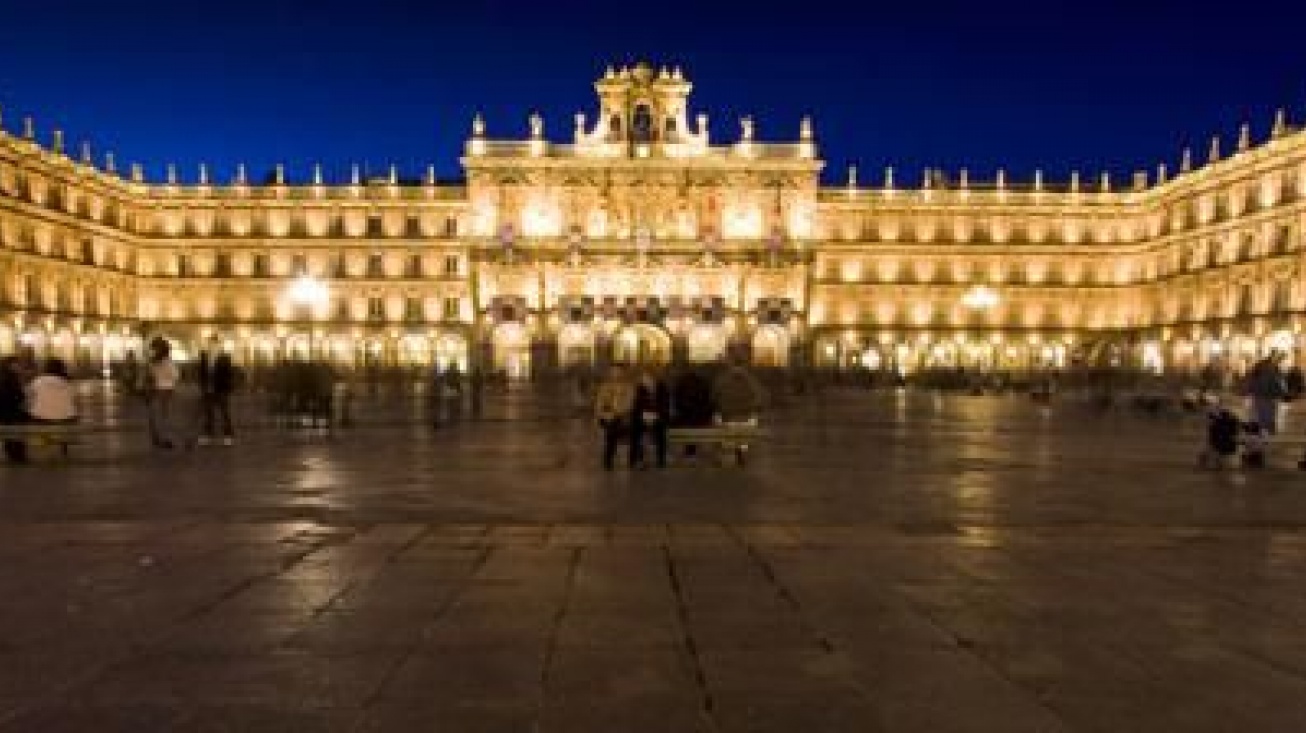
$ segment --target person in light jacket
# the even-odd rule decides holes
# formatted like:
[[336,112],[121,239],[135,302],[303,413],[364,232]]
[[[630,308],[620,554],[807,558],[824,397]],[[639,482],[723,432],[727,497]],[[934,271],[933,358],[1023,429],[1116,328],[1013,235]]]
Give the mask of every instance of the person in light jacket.
[[608,372],[605,379],[596,392],[595,401],[595,416],[603,435],[603,452],[602,461],[604,469],[611,471],[614,467],[617,448],[621,440],[629,435],[630,427],[630,418],[634,405],[634,387],[629,380],[623,366],[613,366]]

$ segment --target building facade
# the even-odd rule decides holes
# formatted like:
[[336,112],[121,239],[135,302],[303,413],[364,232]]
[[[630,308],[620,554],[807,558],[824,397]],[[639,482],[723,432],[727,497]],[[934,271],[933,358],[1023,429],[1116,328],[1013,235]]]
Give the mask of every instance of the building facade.
[[1306,134],[1278,116],[1267,138],[1253,142],[1247,127],[1225,156],[1216,140],[1201,166],[1187,153],[1173,176],[1163,168],[1119,186],[1107,179],[1012,183],[1002,172],[986,181],[928,171],[909,183],[888,170],[875,185],[821,186],[822,164],[811,121],[801,120],[792,143],[759,142],[748,118],[732,142],[710,141],[705,115],[690,115],[690,84],[680,70],[640,66],[609,70],[596,83],[598,114],[576,116],[570,143],[551,142],[539,117],[531,116],[524,139],[496,140],[476,118],[462,156],[465,183],[362,177],[356,168],[348,184],[324,184],[320,167],[293,183],[282,168],[256,183],[242,170],[220,185],[202,168],[196,182],[182,184],[171,166],[163,180],[147,181],[138,166],[120,174],[112,157],[96,162],[87,148],[69,152],[60,132],[39,143],[29,120],[15,133],[0,131],[0,354],[26,345],[93,371],[113,364],[154,334],[168,337],[185,353],[216,339],[247,365],[294,358],[326,359],[342,367],[476,365],[521,377],[579,364],[712,361],[737,351],[760,365],[857,368],[908,373],[942,367],[1021,371],[1112,364],[1158,371],[1240,368],[1275,347],[1300,363],[1306,305]]

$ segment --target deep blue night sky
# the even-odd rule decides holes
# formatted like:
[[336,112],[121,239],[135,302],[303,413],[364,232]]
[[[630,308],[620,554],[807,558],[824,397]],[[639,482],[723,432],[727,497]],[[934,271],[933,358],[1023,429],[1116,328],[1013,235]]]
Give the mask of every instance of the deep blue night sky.
[[237,161],[248,162],[253,177],[284,160],[293,178],[306,179],[311,161],[320,160],[340,180],[354,161],[378,173],[394,161],[406,176],[418,176],[429,162],[445,177],[453,176],[473,111],[483,110],[491,137],[524,138],[528,113],[542,111],[551,139],[568,140],[574,111],[593,112],[592,83],[607,63],[639,60],[682,65],[694,85],[693,110],[709,112],[716,142],[735,140],[740,114],[754,114],[760,139],[794,140],[801,115],[812,113],[831,180],[842,180],[848,162],[858,162],[864,183],[894,164],[900,181],[916,183],[924,166],[971,169],[973,178],[990,178],[998,165],[1020,180],[1040,165],[1059,178],[1072,166],[1090,173],[1109,167],[1121,182],[1130,170],[1170,160],[1188,143],[1203,157],[1211,133],[1222,133],[1229,150],[1239,122],[1249,119],[1258,138],[1265,136],[1275,107],[1288,107],[1292,120],[1306,121],[1306,3],[1278,0],[1204,8],[1192,2],[1027,2],[752,2],[410,1],[216,2],[0,0],[0,99],[7,129],[15,130],[21,115],[35,115],[43,139],[55,125],[65,128],[71,146],[90,138],[98,153],[113,148],[121,165],[141,160],[152,178],[161,178],[165,162],[176,161],[187,179],[201,160],[211,163],[220,181],[228,179]]

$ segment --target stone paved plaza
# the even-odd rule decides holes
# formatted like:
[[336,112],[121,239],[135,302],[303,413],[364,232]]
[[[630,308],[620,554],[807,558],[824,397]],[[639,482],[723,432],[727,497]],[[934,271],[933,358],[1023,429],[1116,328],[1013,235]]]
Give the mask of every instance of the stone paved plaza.
[[771,438],[746,469],[677,465],[663,472],[600,472],[590,424],[533,409],[437,432],[399,422],[358,427],[333,438],[255,429],[236,448],[154,455],[130,425],[95,433],[70,463],[0,468],[0,731],[10,733],[194,731],[715,732],[1293,731],[1306,727],[1306,478],[1291,467],[1293,447],[1262,473],[1202,472],[1193,468],[1201,424],[1192,418],[1101,415],[1068,403],[1041,410],[1024,399],[835,391],[776,411]]

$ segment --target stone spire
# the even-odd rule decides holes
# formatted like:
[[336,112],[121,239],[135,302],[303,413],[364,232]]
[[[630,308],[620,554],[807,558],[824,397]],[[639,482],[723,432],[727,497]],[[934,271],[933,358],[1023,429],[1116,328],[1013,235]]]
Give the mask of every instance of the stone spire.
[[544,135],[544,122],[542,116],[537,112],[533,112],[528,119],[531,139],[536,140],[542,139]]
[[800,141],[807,142],[811,142],[814,136],[812,120],[810,116],[803,116],[800,122]]
[[1287,126],[1286,111],[1281,108],[1276,111],[1271,134],[1272,138],[1277,138],[1282,136],[1287,133]]
[[574,140],[579,143],[585,137],[586,115],[582,112],[577,112],[574,117]]
[[168,185],[173,186],[177,185],[178,179],[176,165],[172,163],[168,163],[166,166],[166,181]]
[[285,185],[285,166],[281,163],[277,163],[274,167],[273,183],[277,186]]
[[80,162],[84,165],[90,166],[93,165],[91,146],[89,142],[83,141],[80,146]]
[[1250,125],[1247,123],[1243,123],[1240,128],[1236,151],[1241,152],[1247,151],[1251,146],[1251,140]]
[[434,186],[436,183],[436,171],[434,165],[427,165],[425,180],[424,182],[426,186]]
[[209,170],[206,163],[201,162],[199,165],[198,174],[198,183],[202,186],[209,186],[210,180]]
[[52,142],[51,144],[52,152],[57,155],[62,155],[64,152],[64,135],[63,131],[59,129],[54,129],[52,135]]
[[752,117],[746,116],[741,118],[740,122],[741,128],[741,142],[749,142],[753,140],[754,134],[754,123]]
[[393,163],[389,165],[388,174],[388,183],[393,186],[398,184],[398,177],[397,166]]
[[1162,162],[1158,164],[1157,173],[1157,181],[1158,185],[1165,184],[1168,180],[1168,169],[1166,163]]
[[319,186],[323,185],[323,173],[321,163],[314,163],[312,173],[312,182],[314,186]]
[[244,186],[248,184],[248,179],[246,167],[244,163],[238,163],[237,168],[235,182],[236,186]]
[[1006,190],[1006,171],[1002,168],[998,168],[996,175],[996,186],[998,190]]
[[891,165],[885,168],[884,187],[887,189],[892,189],[895,187],[894,174],[894,169]]
[[110,174],[117,174],[115,154],[111,151],[105,153],[105,171]]
[[858,172],[857,167],[854,163],[848,166],[847,179],[847,187],[854,190],[857,186],[857,176]]
[[350,181],[352,186],[359,186],[361,183],[361,172],[359,164],[353,164],[351,167],[351,174]]
[[1034,191],[1041,192],[1044,188],[1044,175],[1042,169],[1036,169],[1034,175]]
[[1078,193],[1081,189],[1081,176],[1079,170],[1071,171],[1070,186],[1070,191],[1073,193]]
[[476,138],[482,138],[485,134],[485,122],[480,112],[476,112],[473,118],[472,125],[472,136]]
[[959,172],[959,187],[963,190],[969,189],[969,173],[967,168],[962,168]]
[[138,163],[132,163],[130,167],[130,177],[133,183],[144,183],[144,173],[142,165]]
[[1212,138],[1208,152],[1208,163],[1217,163],[1221,158],[1221,152],[1220,139],[1218,135],[1212,136]]
[[1193,168],[1193,156],[1191,148],[1185,147],[1182,152],[1179,172],[1181,175],[1191,172]]
[[23,139],[31,141],[35,139],[35,127],[33,118],[30,116],[23,117],[22,134]]
[[1109,193],[1111,190],[1111,182],[1110,173],[1106,171],[1101,173],[1100,184],[1100,190],[1104,193]]

